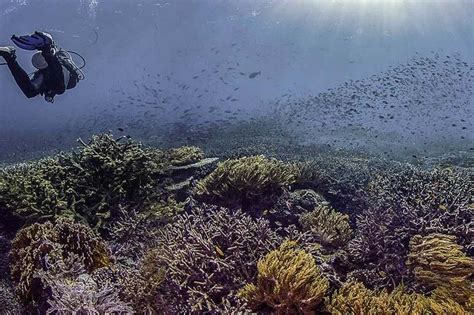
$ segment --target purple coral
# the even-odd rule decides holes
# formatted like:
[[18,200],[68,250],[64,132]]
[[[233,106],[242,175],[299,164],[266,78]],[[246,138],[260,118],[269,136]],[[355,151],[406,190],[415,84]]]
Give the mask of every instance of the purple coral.
[[[448,169],[422,170],[415,167],[407,167],[402,171],[375,177],[368,186],[365,193],[368,206],[357,218],[356,234],[354,239],[349,243],[349,251],[356,270],[353,275],[370,286],[381,287],[387,286],[394,287],[408,277],[405,262],[407,256],[409,239],[416,234],[443,233],[457,236],[461,245],[466,245],[468,252],[473,250],[470,244],[473,236],[472,219],[474,214],[471,205],[470,196],[473,188],[467,171]],[[371,275],[368,277],[358,277],[361,275]],[[361,270],[359,266],[364,266]]]
[[168,226],[161,231],[156,247],[160,254],[156,263],[167,268],[167,272],[163,288],[163,293],[159,298],[162,304],[168,305],[172,304],[176,310],[185,311],[198,311],[235,310],[238,306],[236,292],[246,283],[254,280],[256,273],[256,262],[265,254],[277,246],[280,240],[276,233],[270,229],[268,221],[262,219],[254,220],[239,210],[231,213],[228,209],[205,205],[194,209],[188,214],[184,214],[178,218],[176,222]]

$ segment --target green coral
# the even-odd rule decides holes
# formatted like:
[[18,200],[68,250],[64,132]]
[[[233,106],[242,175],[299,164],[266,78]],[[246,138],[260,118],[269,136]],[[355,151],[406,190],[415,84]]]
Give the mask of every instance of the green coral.
[[311,233],[316,239],[319,242],[324,246],[335,248],[345,245],[350,239],[353,231],[349,225],[349,216],[336,211],[327,205],[319,205],[311,212],[301,215],[300,222],[304,229],[311,232]]
[[325,294],[329,287],[329,282],[321,273],[317,267],[314,258],[308,253],[297,248],[297,243],[293,241],[285,241],[280,248],[270,252],[258,262],[258,275],[256,284],[246,284],[239,292],[239,296],[245,300],[250,308],[255,311],[265,307],[269,307],[277,314],[306,314],[314,311],[317,306],[322,302]]
[[69,154],[60,154],[54,157],[4,170],[0,174],[0,209],[6,209],[8,213],[12,213],[24,219],[36,220],[65,216],[73,217],[88,223],[92,227],[97,228],[101,227],[114,216],[119,204],[140,205],[157,199],[159,186],[170,163],[161,151],[142,147],[139,143],[124,138],[114,139],[111,134],[94,135],[89,143],[82,142],[82,147],[80,151]]
[[71,184],[71,178],[67,176],[66,167],[59,162],[59,158],[46,158],[35,163],[17,165],[0,171],[0,209],[8,209],[20,216],[26,218],[50,217],[60,213],[67,214],[69,207],[67,200],[69,191],[64,188]]
[[69,219],[61,218],[54,224],[50,222],[41,223],[36,223],[20,230],[17,234],[12,243],[12,248],[10,253],[11,269],[11,275],[13,280],[17,285],[17,291],[20,297],[24,300],[34,299],[38,295],[35,289],[42,286],[35,278],[38,271],[46,271],[58,264],[63,263],[67,263],[73,260],[80,260],[87,271],[92,271],[99,268],[111,265],[112,261],[110,252],[107,246],[102,239],[98,236],[87,226],[79,223],[75,223]]
[[209,175],[197,183],[194,192],[199,198],[230,203],[240,203],[261,201],[263,197],[271,198],[272,195],[279,194],[282,187],[289,185],[295,182],[299,174],[299,168],[293,164],[285,163],[275,159],[269,159],[261,155],[237,159],[227,160],[218,164],[217,168]]
[[375,291],[368,289],[360,282],[347,282],[325,302],[327,302],[326,308],[331,314],[340,315],[372,315],[385,314],[398,315],[413,314],[417,315],[434,314],[469,314],[458,303],[451,299],[436,299],[415,293],[407,293],[402,286],[397,287],[394,291],[390,293],[385,290],[379,291]]
[[448,296],[462,304],[469,304],[473,302],[472,295],[472,276],[474,272],[474,259],[466,256],[460,245],[456,244],[456,237],[449,235],[435,233],[424,236],[416,235],[411,238],[410,243],[410,252],[408,256],[407,265],[413,272],[417,282],[429,290],[437,289],[432,293],[439,296],[443,295]]
[[204,152],[200,148],[192,146],[181,146],[183,147],[175,148],[171,149],[166,152],[167,157],[172,165],[179,166],[190,164],[197,162],[204,158]]

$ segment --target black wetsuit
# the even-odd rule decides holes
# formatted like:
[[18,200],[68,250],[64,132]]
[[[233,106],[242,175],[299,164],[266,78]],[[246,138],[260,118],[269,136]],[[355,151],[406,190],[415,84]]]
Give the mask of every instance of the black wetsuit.
[[35,71],[32,80],[24,69],[19,65],[15,58],[10,58],[6,60],[9,68],[16,82],[25,95],[29,98],[35,97],[40,94],[45,96],[45,100],[52,102],[55,95],[59,95],[64,93],[66,89],[71,89],[77,84],[77,75],[69,71],[63,66],[55,55],[53,49],[42,51],[42,54],[48,64],[47,68]]

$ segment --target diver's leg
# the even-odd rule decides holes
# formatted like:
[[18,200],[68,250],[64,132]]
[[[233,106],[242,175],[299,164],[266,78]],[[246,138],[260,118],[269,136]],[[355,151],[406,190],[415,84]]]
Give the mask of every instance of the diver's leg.
[[16,56],[15,56],[14,52],[9,54],[1,54],[5,59],[10,70],[17,84],[25,95],[30,98],[35,96],[39,94],[34,86],[25,70],[20,66],[16,60]]

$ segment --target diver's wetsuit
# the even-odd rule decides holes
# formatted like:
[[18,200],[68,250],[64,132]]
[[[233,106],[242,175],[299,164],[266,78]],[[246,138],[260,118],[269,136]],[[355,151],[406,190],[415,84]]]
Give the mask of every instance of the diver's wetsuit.
[[44,95],[47,100],[52,101],[55,95],[59,95],[64,93],[66,89],[72,88],[76,85],[77,77],[62,66],[59,60],[55,55],[53,49],[43,50],[42,54],[48,64],[47,68],[35,71],[32,80],[24,69],[19,65],[15,58],[6,58],[7,64],[15,80],[25,95],[29,98],[35,97],[39,94]]

